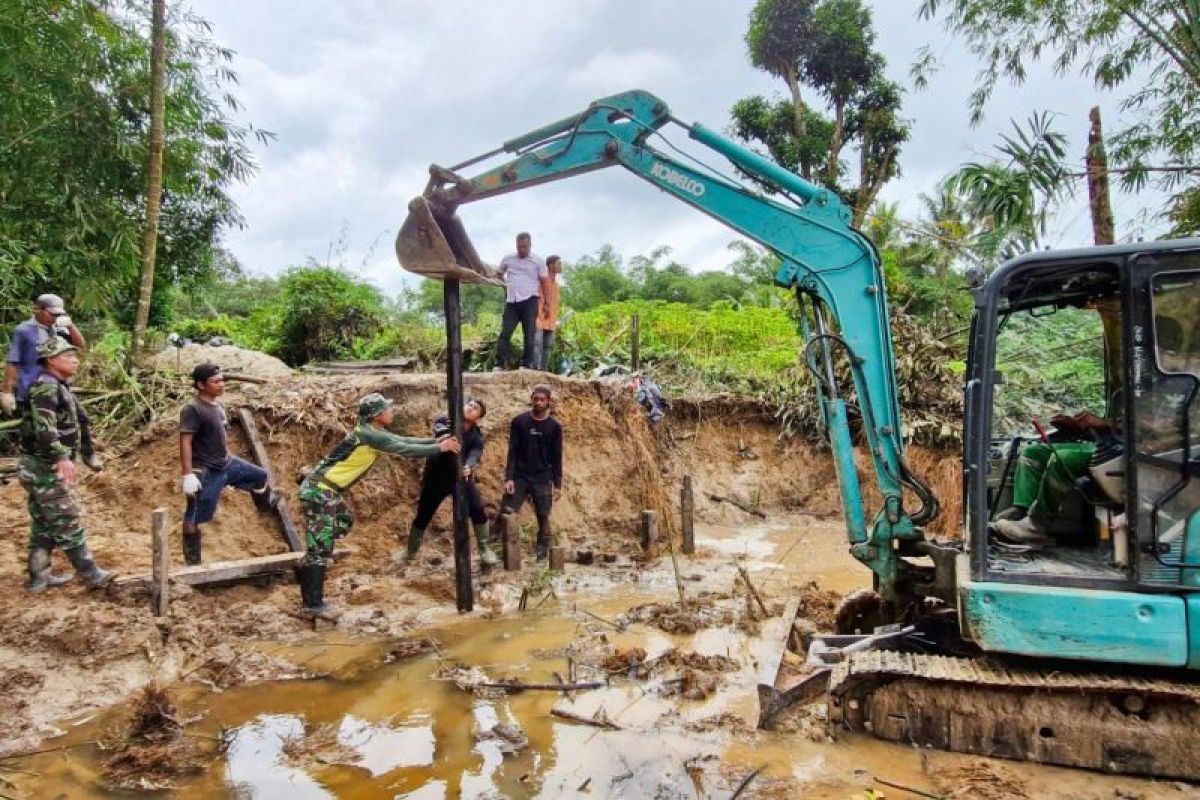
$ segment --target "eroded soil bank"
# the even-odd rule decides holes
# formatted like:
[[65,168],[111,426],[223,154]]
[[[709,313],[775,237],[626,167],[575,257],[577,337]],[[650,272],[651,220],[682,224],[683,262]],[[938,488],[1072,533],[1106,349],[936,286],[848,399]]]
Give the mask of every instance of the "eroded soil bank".
[[[917,796],[874,782],[876,778],[948,797],[1186,797],[1191,787],[926,752],[856,737],[830,742],[817,705],[798,710],[776,733],[757,732],[756,681],[762,655],[781,635],[783,602],[800,593],[805,614],[824,628],[839,596],[866,583],[868,577],[845,553],[832,466],[820,450],[800,441],[779,442],[769,413],[738,401],[677,404],[668,422],[654,431],[618,385],[559,380],[556,410],[567,434],[566,488],[554,520],[564,546],[614,556],[551,577],[533,567],[477,577],[476,612],[455,614],[446,510],[440,513],[421,563],[403,570],[392,560],[415,503],[419,463],[391,459],[353,493],[359,523],[345,544],[351,553],[332,568],[328,593],[346,612],[336,628],[316,630],[291,614],[298,602],[295,584],[284,582],[176,592],[169,619],[155,620],[143,595],[94,596],[75,586],[35,598],[21,591],[24,538],[23,505],[19,486],[0,489],[0,599],[10,611],[0,637],[0,745],[5,753],[46,750],[38,755],[0,760],[0,790],[15,797],[103,796],[113,750],[130,710],[123,702],[153,680],[166,686],[197,758],[174,771],[145,768],[142,788],[159,787],[180,797],[727,797],[759,766],[742,797],[847,797],[872,789],[893,797]],[[294,495],[291,475],[317,459],[342,434],[353,398],[376,389],[398,399],[397,430],[419,436],[443,405],[437,375],[299,380],[248,387],[228,401],[253,407],[283,489]],[[102,562],[131,575],[149,570],[149,511],[159,505],[178,513],[174,429],[167,423],[151,429],[82,486],[93,548]],[[498,500],[508,418],[523,408],[529,387],[540,375],[469,376],[467,390],[489,404],[482,492],[492,507]],[[206,560],[281,553],[281,538],[242,495],[228,494],[204,541]],[[700,531],[696,556],[678,559],[678,576],[666,551],[645,555],[638,544],[637,518],[646,507],[673,521],[679,478],[686,473],[695,481]],[[505,692],[478,686],[490,682],[554,683],[563,679],[604,684],[566,696],[554,691]],[[954,476],[958,459],[914,451],[917,468]],[[768,606],[765,615],[735,576],[743,565]],[[554,715],[553,711],[613,724],[611,730]],[[179,564],[177,520],[171,537],[173,562]]]

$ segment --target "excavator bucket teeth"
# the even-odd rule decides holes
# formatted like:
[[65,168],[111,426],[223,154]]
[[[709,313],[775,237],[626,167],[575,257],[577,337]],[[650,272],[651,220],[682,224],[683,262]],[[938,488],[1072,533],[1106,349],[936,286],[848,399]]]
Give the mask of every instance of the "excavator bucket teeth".
[[396,253],[402,267],[409,272],[436,279],[451,279],[463,282],[501,284],[493,268],[482,261],[470,240],[460,219],[456,214],[443,212],[432,205],[426,197],[418,196],[408,203],[409,213],[401,227],[396,240]]

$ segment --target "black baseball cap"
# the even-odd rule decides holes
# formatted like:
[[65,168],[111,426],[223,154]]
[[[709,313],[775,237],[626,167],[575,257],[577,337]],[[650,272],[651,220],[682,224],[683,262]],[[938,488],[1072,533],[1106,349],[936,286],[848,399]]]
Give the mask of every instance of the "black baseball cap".
[[198,386],[221,372],[221,370],[219,366],[210,362],[206,362],[198,365],[194,368],[191,374],[193,385]]

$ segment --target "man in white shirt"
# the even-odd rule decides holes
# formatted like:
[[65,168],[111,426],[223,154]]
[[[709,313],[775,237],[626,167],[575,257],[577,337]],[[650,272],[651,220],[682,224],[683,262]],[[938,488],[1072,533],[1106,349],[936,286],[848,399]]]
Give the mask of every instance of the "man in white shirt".
[[498,274],[506,283],[506,299],[496,356],[496,368],[504,368],[508,366],[513,331],[519,321],[523,334],[522,367],[537,368],[535,347],[537,339],[536,322],[543,298],[549,298],[549,272],[543,260],[531,252],[531,238],[528,232],[520,232],[516,238],[516,252],[505,256],[499,264]]

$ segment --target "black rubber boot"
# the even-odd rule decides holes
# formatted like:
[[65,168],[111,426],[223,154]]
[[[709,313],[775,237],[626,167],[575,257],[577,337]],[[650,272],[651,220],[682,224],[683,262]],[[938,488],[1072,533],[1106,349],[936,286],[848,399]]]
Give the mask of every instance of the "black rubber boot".
[[83,546],[64,551],[76,571],[84,581],[88,589],[94,589],[103,588],[115,578],[115,573],[101,569],[95,562],[87,544]]
[[425,531],[412,525],[410,529],[407,540],[406,549],[404,556],[404,561],[411,562],[415,559],[420,549]]
[[254,504],[257,511],[261,513],[269,513],[275,510],[279,501],[279,496],[275,489],[267,485],[260,490],[251,490],[251,496]]
[[193,566],[201,564],[202,537],[199,525],[185,522],[182,527],[183,539],[183,552],[186,565]]
[[301,612],[303,616],[314,619],[320,618],[335,622],[340,616],[340,611],[324,602],[323,593],[326,570],[326,566],[308,565],[302,568],[301,586],[304,603],[304,607]]
[[71,576],[58,576],[53,574],[51,570],[51,550],[43,547],[34,547],[29,550],[28,557],[28,564],[29,580],[26,585],[27,590],[34,593],[41,593],[48,589],[65,585],[71,581]]
[[549,536],[544,537],[539,535],[536,542],[536,560],[539,562],[545,561],[548,557],[549,545]]
[[486,567],[490,567],[494,566],[498,563],[498,559],[491,548],[489,526],[487,521],[473,524],[481,564]]

